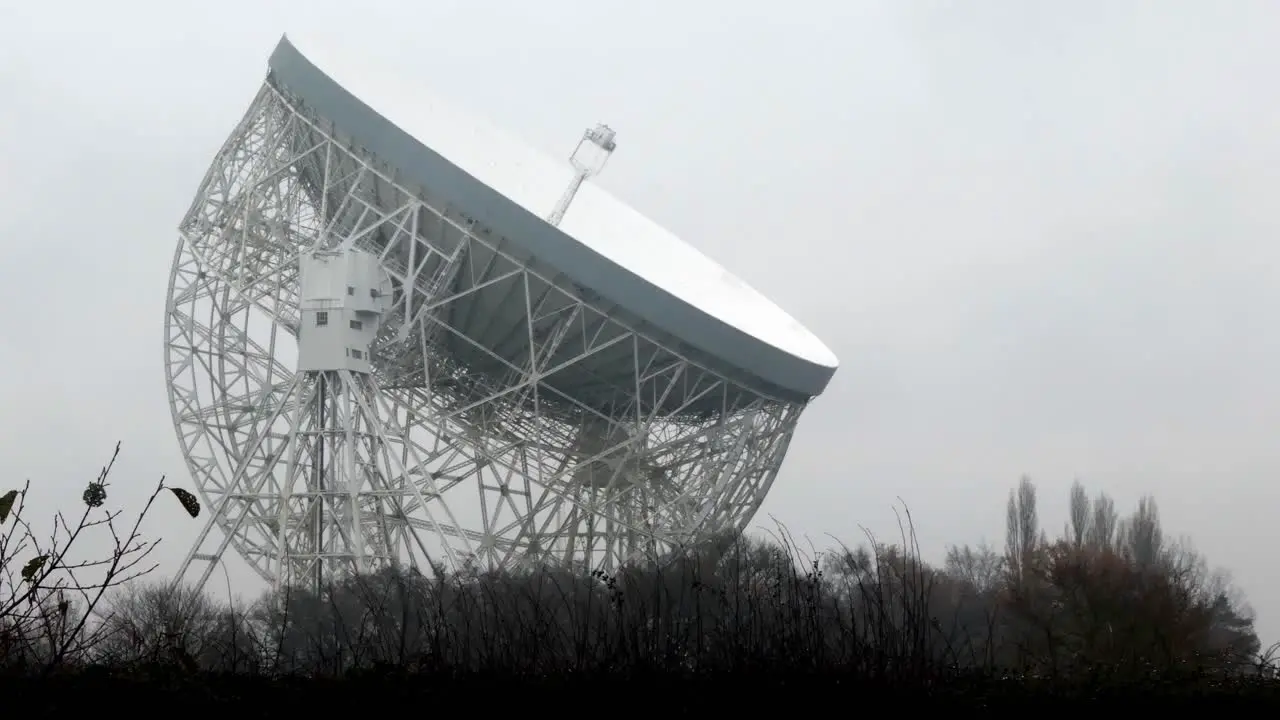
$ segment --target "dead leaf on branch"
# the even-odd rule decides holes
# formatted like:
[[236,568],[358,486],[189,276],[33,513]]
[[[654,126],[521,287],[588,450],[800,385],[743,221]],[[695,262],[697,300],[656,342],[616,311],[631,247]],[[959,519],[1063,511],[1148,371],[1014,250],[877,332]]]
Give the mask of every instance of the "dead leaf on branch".
[[92,508],[96,508],[102,506],[107,496],[104,483],[90,483],[84,492],[82,498],[86,505]]
[[34,558],[26,563],[21,572],[22,579],[30,583],[43,567],[47,561],[48,555],[42,555]]
[[11,490],[0,497],[0,523],[5,522],[10,514],[19,492],[15,490]]
[[200,504],[194,495],[185,489],[179,488],[169,488],[182,505],[188,514],[193,518],[198,517],[200,510]]

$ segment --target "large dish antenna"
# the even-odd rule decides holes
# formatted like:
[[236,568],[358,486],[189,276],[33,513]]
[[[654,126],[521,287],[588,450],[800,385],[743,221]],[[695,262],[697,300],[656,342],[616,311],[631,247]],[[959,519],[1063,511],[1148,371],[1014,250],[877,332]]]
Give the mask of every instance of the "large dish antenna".
[[311,45],[306,56],[285,37],[270,58],[268,78],[212,163],[180,227],[166,306],[167,381],[176,433],[209,518],[176,578],[204,585],[218,560],[232,550],[272,584],[323,583],[327,577],[400,564],[425,568],[429,562],[498,568],[553,561],[608,568],[746,525],[775,479],[801,411],[835,371],[835,357],[798,323],[714,263],[589,183],[615,146],[613,131],[602,125],[588,131],[568,164],[548,160],[421,93]]

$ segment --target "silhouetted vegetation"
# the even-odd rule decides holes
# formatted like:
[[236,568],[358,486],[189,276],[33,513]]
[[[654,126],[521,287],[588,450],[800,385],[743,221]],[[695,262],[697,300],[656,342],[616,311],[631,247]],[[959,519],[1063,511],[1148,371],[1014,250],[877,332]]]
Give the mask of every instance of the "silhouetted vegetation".
[[[824,680],[867,688],[929,688],[928,697],[975,700],[1067,689],[1077,697],[1100,697],[1106,688],[1155,688],[1164,693],[1279,692],[1270,651],[1262,651],[1245,599],[1185,540],[1167,540],[1153,498],[1144,498],[1130,514],[1122,516],[1104,493],[1091,499],[1079,483],[1071,488],[1069,521],[1056,538],[1040,525],[1036,487],[1026,478],[1009,494],[1005,547],[951,546],[940,565],[925,562],[905,509],[897,542],[886,543],[869,534],[862,544],[820,552],[800,547],[782,528],[769,539],[730,536],[611,574],[579,568],[541,567],[509,572],[391,569],[333,584],[320,594],[296,587],[243,606],[147,577],[144,562],[154,545],[138,536],[139,523],[165,486],[162,480],[127,534],[118,530],[121,514],[105,509],[109,464],[81,497],[85,509],[76,523],[58,514],[51,538],[43,541],[22,516],[27,489],[1,496],[0,664],[27,680],[37,671],[50,683],[140,682],[140,677],[214,693],[289,692],[279,678],[310,678],[315,687],[352,688],[398,681],[423,693],[430,683],[482,678],[544,685],[589,678],[597,690],[625,678],[693,678],[697,684]],[[102,557],[78,559],[72,549],[94,532]],[[175,492],[188,514],[199,514],[189,495]]]

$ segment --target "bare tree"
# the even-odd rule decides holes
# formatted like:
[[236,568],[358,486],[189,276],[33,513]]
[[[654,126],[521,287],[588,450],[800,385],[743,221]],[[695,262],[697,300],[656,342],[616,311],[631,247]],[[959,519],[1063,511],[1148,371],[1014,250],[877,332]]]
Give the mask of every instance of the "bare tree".
[[983,542],[976,548],[967,545],[949,547],[945,561],[944,570],[948,575],[966,581],[979,595],[991,592],[999,587],[1004,569],[1005,559],[993,548]]
[[1121,548],[1135,564],[1142,568],[1152,568],[1161,560],[1163,552],[1163,536],[1155,500],[1150,495],[1140,498],[1137,510],[1126,520],[1121,523],[1118,533]]
[[1086,494],[1084,487],[1078,480],[1072,484],[1070,500],[1070,535],[1073,545],[1077,548],[1083,547],[1089,535],[1093,518],[1090,512],[1090,502]]
[[153,584],[131,583],[121,588],[108,599],[106,615],[102,624],[102,641],[93,652],[94,658],[108,663],[166,662],[184,656],[199,656],[206,653],[215,641],[223,610],[209,596],[163,582]]
[[1103,550],[1114,548],[1115,543],[1118,519],[1113,500],[1105,493],[1099,493],[1093,504],[1093,519],[1089,526],[1087,543],[1096,548]]
[[1010,492],[1007,508],[1006,547],[1006,567],[1015,585],[1020,585],[1032,561],[1039,538],[1039,522],[1036,498],[1036,488],[1029,478],[1024,476],[1016,489]]
[[[144,541],[138,528],[164,486],[163,477],[131,525],[121,525],[121,511],[105,509],[110,472],[121,450],[118,443],[110,460],[80,496],[84,507],[78,517],[56,513],[47,535],[37,532],[24,515],[30,484],[0,496],[0,630],[0,664],[51,668],[65,661],[78,659],[101,638],[100,628],[91,626],[89,621],[107,590],[151,572],[156,565],[144,566],[157,541]],[[99,552],[96,556],[78,560],[72,550],[86,543]]]

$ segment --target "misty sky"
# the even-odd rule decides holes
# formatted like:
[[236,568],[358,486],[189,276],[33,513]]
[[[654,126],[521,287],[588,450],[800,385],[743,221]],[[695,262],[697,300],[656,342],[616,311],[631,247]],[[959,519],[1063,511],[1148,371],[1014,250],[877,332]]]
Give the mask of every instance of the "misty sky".
[[[1061,528],[1071,481],[1110,492],[1125,512],[1146,492],[1156,495],[1168,535],[1188,534],[1213,563],[1229,566],[1258,613],[1264,641],[1280,639],[1280,578],[1273,569],[1280,505],[1280,221],[1272,195],[1280,191],[1280,3],[1086,0],[971,2],[544,1],[76,2],[0,0],[0,303],[8,310],[0,340],[0,485],[30,478],[42,507],[71,506],[118,439],[124,443],[111,501],[135,507],[163,473],[177,486],[189,483],[173,432],[162,373],[163,301],[180,220],[214,153],[247,108],[281,32],[333,38],[405,67],[436,91],[555,155],[567,155],[587,125],[606,121],[618,131],[619,148],[599,182],[769,295],[833,347],[843,366],[807,412],[782,472],[755,525],[768,526],[770,514],[819,546],[860,539],[860,526],[896,541],[895,498],[910,506],[925,554],[939,559],[948,542],[1002,541],[1006,493],[1024,473],[1038,482],[1045,524]],[[174,570],[198,528],[170,501],[156,510],[148,531],[162,536],[161,573]],[[257,592],[241,568],[232,568],[238,591]]]

